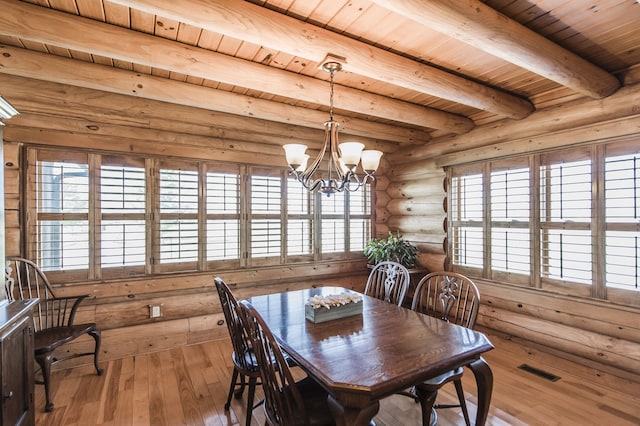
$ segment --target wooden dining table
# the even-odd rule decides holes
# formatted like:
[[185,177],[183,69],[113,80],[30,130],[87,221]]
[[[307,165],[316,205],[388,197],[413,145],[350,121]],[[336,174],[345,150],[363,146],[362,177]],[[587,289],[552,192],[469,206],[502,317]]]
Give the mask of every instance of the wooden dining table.
[[338,425],[368,425],[379,410],[379,400],[404,390],[420,382],[461,366],[467,366],[474,374],[478,389],[476,425],[483,425],[487,417],[493,385],[493,377],[490,367],[480,355],[494,348],[484,334],[400,307],[362,294],[362,314],[355,315],[315,324],[305,318],[305,304],[311,296],[338,294],[351,291],[340,287],[319,287],[310,289],[255,296],[248,299],[264,319],[281,346],[295,362],[328,391],[329,405]]

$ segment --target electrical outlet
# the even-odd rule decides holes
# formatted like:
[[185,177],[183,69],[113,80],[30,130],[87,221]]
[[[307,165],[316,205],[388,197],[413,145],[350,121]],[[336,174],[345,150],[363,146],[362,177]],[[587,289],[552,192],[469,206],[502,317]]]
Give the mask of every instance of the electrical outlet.
[[161,306],[159,305],[149,305],[150,311],[150,318],[157,318],[162,316],[161,310]]

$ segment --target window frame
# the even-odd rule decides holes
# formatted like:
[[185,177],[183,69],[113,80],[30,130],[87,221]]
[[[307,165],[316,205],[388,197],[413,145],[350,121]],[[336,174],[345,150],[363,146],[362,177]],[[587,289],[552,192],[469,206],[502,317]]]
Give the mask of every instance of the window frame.
[[[556,149],[502,158],[491,159],[481,162],[446,166],[448,189],[448,239],[447,248],[449,255],[447,262],[450,269],[481,280],[493,281],[510,285],[530,287],[580,297],[611,301],[617,303],[636,306],[640,306],[640,288],[626,289],[607,285],[606,278],[607,261],[606,256],[606,230],[619,230],[629,232],[640,232],[640,218],[618,224],[606,221],[605,200],[605,161],[613,156],[620,155],[640,155],[640,139],[632,138]],[[486,212],[490,212],[491,205],[490,201],[489,180],[492,164],[511,161],[528,162],[530,183],[530,217],[529,226],[531,247],[530,256],[531,272],[529,276],[504,275],[491,270],[490,264],[491,252],[491,225],[490,214],[485,214],[483,223],[484,253],[485,261],[482,268],[472,268],[456,264],[454,254],[456,227],[460,225],[453,216],[455,208],[456,189],[453,185],[453,178],[460,176],[469,175],[480,170],[484,173],[483,204]],[[542,277],[541,270],[542,245],[540,232],[550,227],[542,218],[541,170],[546,163],[564,161],[578,161],[587,157],[590,161],[589,201],[591,212],[588,222],[578,222],[556,223],[550,228],[565,229],[590,230],[590,247],[591,281],[587,284]],[[635,199],[640,206],[640,190]],[[640,183],[636,183],[636,188],[640,188]],[[640,266],[640,258],[635,260]]]
[[[36,239],[39,221],[35,213],[36,201],[36,177],[39,172],[38,160],[49,158],[75,161],[79,158],[87,160],[89,179],[89,205],[87,214],[89,247],[89,265],[87,269],[75,270],[48,270],[47,274],[53,283],[88,282],[189,272],[200,272],[273,266],[339,260],[366,260],[362,254],[363,248],[350,249],[348,227],[344,231],[345,249],[339,253],[321,254],[319,243],[322,234],[319,204],[322,194],[310,193],[311,214],[287,214],[287,183],[290,179],[287,168],[271,167],[198,159],[157,157],[150,155],[139,155],[131,156],[123,153],[82,150],[65,150],[53,147],[26,146],[24,159],[25,182],[23,189],[25,204],[25,219],[24,246],[25,256],[39,262],[40,255]],[[131,217],[144,217],[146,233],[145,248],[145,265],[141,267],[117,267],[109,271],[100,264],[100,238],[100,225],[103,215],[101,210],[100,193],[101,162],[103,158],[121,158],[123,163],[145,164],[145,190],[146,208],[144,214],[136,213]],[[197,220],[198,252],[196,261],[165,263],[159,261],[160,220],[167,215],[161,214],[159,178],[161,169],[182,166],[197,171],[198,209],[185,214],[178,212],[170,216],[186,217]],[[264,258],[251,257],[251,222],[256,216],[251,214],[251,176],[265,170],[281,181],[279,220],[284,231],[289,219],[306,218],[312,222],[311,236],[313,244],[312,253],[299,255],[287,254],[287,232],[280,232],[280,254]],[[207,210],[207,173],[231,170],[238,173],[238,213],[210,214]],[[239,220],[238,258],[207,260],[207,220],[213,217]],[[360,211],[353,216],[370,221],[369,228],[373,237],[375,214],[374,205],[371,201],[369,212],[364,214]],[[368,185],[366,190],[370,191],[369,199],[373,200],[375,196],[374,185]],[[345,224],[349,223],[349,209],[346,201]],[[114,215],[125,217],[125,213]]]

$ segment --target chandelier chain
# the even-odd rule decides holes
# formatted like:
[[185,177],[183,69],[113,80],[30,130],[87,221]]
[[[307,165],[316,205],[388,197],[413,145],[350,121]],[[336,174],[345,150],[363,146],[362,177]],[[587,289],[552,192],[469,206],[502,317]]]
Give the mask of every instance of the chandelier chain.
[[334,100],[334,77],[336,70],[337,69],[331,69],[330,72],[330,121],[334,120],[333,108]]

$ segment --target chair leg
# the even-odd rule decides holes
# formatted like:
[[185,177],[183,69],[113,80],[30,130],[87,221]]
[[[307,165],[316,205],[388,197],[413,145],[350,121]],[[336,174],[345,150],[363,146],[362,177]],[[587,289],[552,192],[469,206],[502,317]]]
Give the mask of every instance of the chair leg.
[[234,394],[234,395],[236,399],[240,399],[241,398],[244,391],[246,385],[245,376],[245,375],[240,373],[240,388],[235,391]]
[[247,406],[246,422],[246,426],[250,426],[251,422],[253,407],[253,403],[255,392],[257,381],[257,377],[249,377],[248,389]]
[[35,361],[39,364],[43,376],[43,380],[45,389],[45,394],[46,400],[45,411],[50,412],[54,409],[54,405],[51,399],[50,385],[51,365],[53,358],[53,353],[48,353],[43,356],[37,356]]
[[100,376],[103,374],[104,370],[100,368],[99,368],[98,364],[99,348],[100,350],[101,340],[101,334],[99,330],[93,330],[88,333],[94,338],[95,342],[94,359],[94,365],[96,369],[97,375]]
[[237,368],[234,367],[230,384],[227,400],[224,406],[225,411],[229,410],[232,396],[234,392],[235,387],[239,372],[238,372]]
[[466,426],[470,426],[470,422],[467,408],[463,389],[462,385],[462,381],[459,379],[455,379],[454,383],[460,404],[461,409],[464,417]]

